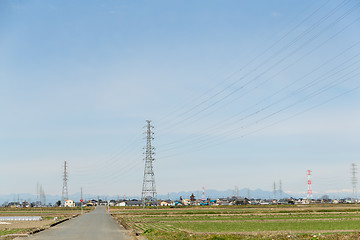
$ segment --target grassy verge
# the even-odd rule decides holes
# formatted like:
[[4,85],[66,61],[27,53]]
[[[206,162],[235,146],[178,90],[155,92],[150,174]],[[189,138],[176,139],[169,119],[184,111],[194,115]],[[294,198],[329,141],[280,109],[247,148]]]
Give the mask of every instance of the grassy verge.
[[0,230],[0,236],[2,236],[10,234],[19,234],[26,233],[32,230],[30,229],[25,228],[23,229],[4,229]]

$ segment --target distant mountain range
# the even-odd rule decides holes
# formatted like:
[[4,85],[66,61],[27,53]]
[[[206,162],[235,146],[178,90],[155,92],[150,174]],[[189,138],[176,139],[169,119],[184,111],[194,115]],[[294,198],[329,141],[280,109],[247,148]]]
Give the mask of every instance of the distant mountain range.
[[[274,197],[273,191],[265,191],[261,189],[249,190],[246,188],[237,191],[231,190],[226,190],[222,191],[209,189],[205,191],[205,198],[215,199],[216,198],[225,198],[234,196],[251,198],[260,199],[269,199]],[[160,199],[166,199],[177,200],[181,197],[188,200],[193,193],[196,199],[202,199],[202,191],[196,190],[193,191],[187,191],[173,192],[166,194],[159,194],[158,197]],[[0,203],[11,202],[16,201],[28,201],[33,202],[37,200],[37,196],[33,194],[24,193],[22,194],[14,194],[0,195]],[[121,199],[124,197],[117,195],[100,195],[84,194],[83,199],[86,200],[94,199],[98,199],[98,197],[103,200],[112,200]],[[320,198],[326,194],[329,198],[344,198],[351,197],[351,194],[348,192],[340,192],[333,192],[330,194],[321,193],[317,194],[314,194],[314,198]],[[297,198],[303,198],[307,196],[304,194],[292,194],[290,195],[284,192],[280,195],[279,193],[276,194],[276,198],[288,198],[292,197]],[[46,202],[54,204],[56,202],[61,199],[61,195],[46,195]],[[69,198],[75,201],[80,201],[80,193],[70,194]],[[141,199],[140,193],[138,196],[125,197],[127,198],[136,199]]]
[[[205,198],[212,198],[210,199],[219,198],[223,198],[235,196],[240,197],[244,197],[252,199],[252,198],[257,199],[270,199],[274,198],[274,193],[271,191],[265,191],[261,189],[257,189],[253,190],[245,188],[237,191],[233,190],[226,190],[222,191],[210,189],[205,191]],[[202,198],[202,191],[197,190],[195,191],[189,191],[173,192],[166,195],[160,194],[162,195],[157,196],[162,199],[166,199],[170,198],[172,200],[180,199],[180,195],[183,199],[190,198],[191,194],[194,194],[195,198],[200,199]],[[346,191],[334,191],[330,193],[314,193],[312,198],[322,198],[326,196],[330,198],[336,199],[343,198],[351,198],[353,193]],[[306,198],[306,193],[291,193],[291,194],[284,192],[281,193],[277,192],[275,198],[279,199],[282,198],[291,198],[289,197],[298,198]]]
[[[222,191],[210,189],[209,190],[205,190],[205,198],[212,198],[210,199],[219,198],[225,198],[235,196],[239,197],[256,198],[260,198],[264,199],[273,198],[274,196],[273,192],[261,190],[262,189],[249,190],[245,188],[240,190],[240,189],[236,192],[233,190],[226,190]],[[184,199],[189,198],[193,193],[195,197],[195,198],[200,199],[202,198],[202,191],[183,191],[179,192],[174,192],[170,193],[167,195],[159,195],[158,197],[162,199],[166,199],[170,198],[172,200],[178,199],[181,197]],[[283,192],[281,195],[281,198],[286,198],[290,197],[289,195]],[[281,194],[277,194],[276,197],[279,198]]]

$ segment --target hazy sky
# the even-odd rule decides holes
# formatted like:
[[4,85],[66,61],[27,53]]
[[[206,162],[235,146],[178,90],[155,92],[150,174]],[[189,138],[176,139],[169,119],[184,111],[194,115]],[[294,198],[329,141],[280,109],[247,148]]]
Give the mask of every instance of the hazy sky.
[[35,193],[37,182],[41,184],[47,194],[61,194],[63,163],[67,160],[69,168],[69,193],[79,192],[81,186],[87,194],[140,195],[144,168],[143,154],[145,121],[150,118],[154,126],[156,152],[154,166],[158,194],[184,190],[216,189],[243,188],[272,190],[273,182],[282,181],[284,192],[306,192],[306,169],[313,170],[313,192],[348,191],[351,187],[350,163],[360,164],[360,80],[360,2],[355,0],[323,0],[317,1],[259,0],[137,1],[99,1],[0,0],[0,145],[1,179],[0,194],[19,193]]

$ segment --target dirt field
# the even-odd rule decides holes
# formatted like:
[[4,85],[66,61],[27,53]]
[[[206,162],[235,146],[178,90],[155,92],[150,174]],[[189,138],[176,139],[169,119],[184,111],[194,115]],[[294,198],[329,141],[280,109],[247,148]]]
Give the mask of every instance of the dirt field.
[[[0,208],[0,217],[9,216],[41,216],[43,220],[37,221],[0,221],[0,238],[2,239],[8,235],[16,236],[16,234],[28,234],[38,230],[45,229],[58,222],[67,219],[71,218],[81,213],[79,208],[16,208]],[[92,209],[88,208],[83,211],[86,212]],[[55,222],[54,217],[58,217]],[[13,239],[11,237],[5,239]]]
[[41,228],[49,225],[55,222],[54,220],[43,220],[39,221],[14,221],[0,222],[0,230],[11,229],[18,229]]

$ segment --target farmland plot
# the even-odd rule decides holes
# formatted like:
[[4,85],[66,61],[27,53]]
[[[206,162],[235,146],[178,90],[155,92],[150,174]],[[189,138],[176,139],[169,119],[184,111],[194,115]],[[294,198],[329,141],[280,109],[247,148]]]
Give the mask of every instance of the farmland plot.
[[[0,221],[0,237],[3,236],[9,235],[14,237],[19,234],[27,234],[48,228],[51,225],[55,223],[72,217],[80,214],[80,208],[60,208],[0,208],[0,217],[36,216],[40,216],[42,220],[36,221]],[[91,209],[85,209],[85,211],[89,211]],[[13,237],[9,237],[6,239],[10,239]]]
[[217,207],[167,208],[152,209],[132,208],[112,208],[112,215],[125,226],[138,234],[144,235],[149,239],[360,239],[360,213],[357,205],[317,205],[281,206],[239,206]]

